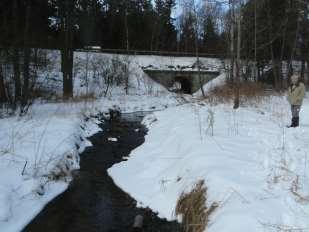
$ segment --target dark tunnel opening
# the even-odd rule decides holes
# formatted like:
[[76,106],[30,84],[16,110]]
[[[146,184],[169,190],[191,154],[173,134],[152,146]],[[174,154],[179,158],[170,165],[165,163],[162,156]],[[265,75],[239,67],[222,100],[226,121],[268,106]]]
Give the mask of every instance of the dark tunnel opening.
[[176,79],[175,80],[181,84],[181,91],[185,94],[192,94],[192,85],[191,81],[186,78],[182,77],[176,77]]

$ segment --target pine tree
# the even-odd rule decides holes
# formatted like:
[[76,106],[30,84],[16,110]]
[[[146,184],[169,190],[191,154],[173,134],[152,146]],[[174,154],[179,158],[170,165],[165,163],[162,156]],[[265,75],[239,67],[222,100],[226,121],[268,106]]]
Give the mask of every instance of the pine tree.
[[181,17],[180,30],[180,35],[179,46],[181,51],[186,52],[195,52],[196,48],[195,44],[196,42],[196,37],[197,37],[195,28],[196,22],[196,18],[194,14],[191,10],[188,10],[183,13]]
[[214,54],[218,53],[218,48],[219,48],[218,44],[220,43],[220,39],[215,27],[215,23],[211,16],[208,16],[204,22],[203,42],[203,51],[210,54]]
[[154,36],[153,41],[153,46],[154,50],[156,50],[171,51],[176,49],[177,32],[174,23],[175,20],[172,17],[172,12],[175,6],[176,5],[175,0],[156,0],[155,3],[155,21],[153,31],[154,29],[153,36]]
[[81,0],[80,3],[80,8],[78,12],[79,37],[80,42],[83,47],[87,45],[97,45],[100,40],[100,34],[99,34],[97,29],[99,22],[99,17],[101,4],[96,0]]

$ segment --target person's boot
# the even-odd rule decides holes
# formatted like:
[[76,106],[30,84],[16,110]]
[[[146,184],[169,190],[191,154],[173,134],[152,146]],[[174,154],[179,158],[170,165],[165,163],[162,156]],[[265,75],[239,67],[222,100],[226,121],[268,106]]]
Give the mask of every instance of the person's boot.
[[299,117],[296,117],[295,120],[294,127],[299,127]]
[[292,125],[288,126],[288,128],[295,127],[296,123],[296,118],[294,117],[292,117],[291,124]]

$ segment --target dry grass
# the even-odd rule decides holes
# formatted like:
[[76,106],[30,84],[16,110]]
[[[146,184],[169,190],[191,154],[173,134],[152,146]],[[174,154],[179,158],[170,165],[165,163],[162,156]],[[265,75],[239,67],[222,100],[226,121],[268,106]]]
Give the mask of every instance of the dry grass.
[[207,189],[205,185],[204,186],[204,181],[199,181],[192,190],[188,193],[182,193],[177,203],[176,210],[176,215],[182,215],[182,222],[185,232],[202,232],[206,229],[211,213],[219,206],[214,202],[209,208],[206,206],[207,194]]
[[97,99],[97,98],[94,93],[95,92],[88,92],[90,93],[81,94],[77,96],[74,96],[73,100],[72,98],[71,101],[74,102],[78,102],[93,101]]
[[84,102],[91,102],[97,99],[97,98],[93,92],[88,92],[90,93],[85,93],[77,95],[72,98],[66,99],[61,96],[54,97],[51,101],[50,99],[50,101],[58,103],[65,102],[77,103]]
[[[242,82],[239,87],[240,97],[241,103],[252,102],[252,101],[257,102],[258,102],[262,99],[267,96],[269,96],[269,93],[265,92],[266,88],[263,84],[255,82]],[[216,87],[205,97],[205,100],[209,103],[214,104],[223,103],[227,103],[234,99],[234,94],[235,90],[233,84],[229,82],[228,82],[222,86]]]

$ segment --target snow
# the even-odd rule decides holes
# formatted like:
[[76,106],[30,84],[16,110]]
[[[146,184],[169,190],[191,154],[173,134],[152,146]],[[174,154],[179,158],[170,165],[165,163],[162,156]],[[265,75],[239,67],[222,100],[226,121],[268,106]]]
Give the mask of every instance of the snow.
[[[37,214],[41,211],[46,204],[56,196],[66,190],[71,179],[70,174],[71,171],[79,168],[79,154],[88,146],[92,145],[86,138],[101,130],[98,126],[99,121],[91,116],[115,107],[124,113],[147,110],[159,110],[164,109],[171,105],[175,105],[179,104],[178,100],[171,94],[159,96],[134,94],[130,95],[125,95],[121,92],[114,90],[113,94],[108,97],[86,102],[54,103],[35,103],[26,116],[22,117],[12,117],[0,119],[0,169],[2,174],[0,177],[0,225],[1,231],[10,232],[21,231],[24,226]],[[51,178],[64,171],[65,175],[64,179],[56,180]],[[24,175],[21,174],[27,161]],[[70,166],[70,170],[65,170],[66,165]],[[116,141],[114,137],[110,139]]]
[[[75,52],[74,57],[74,95],[78,97],[91,93],[95,94],[93,99],[70,102],[52,102],[37,101],[30,109],[28,114],[22,117],[14,116],[0,119],[0,225],[1,231],[10,232],[20,231],[54,197],[66,190],[71,179],[70,172],[79,168],[79,154],[92,143],[86,139],[100,130],[97,119],[92,116],[118,108],[121,112],[156,111],[146,116],[143,122],[149,130],[145,143],[133,151],[127,161],[113,166],[108,172],[117,184],[135,198],[140,206],[149,207],[158,212],[160,216],[171,220],[177,218],[174,211],[178,197],[184,191],[189,191],[197,181],[204,180],[208,188],[207,205],[217,201],[219,208],[211,215],[208,232],[241,231],[286,231],[293,230],[308,231],[309,223],[307,219],[309,212],[308,148],[309,134],[309,99],[305,99],[301,117],[301,127],[296,129],[284,128],[290,119],[289,105],[283,97],[266,97],[260,102],[253,102],[235,112],[230,104],[212,105],[197,101],[202,92],[195,93],[193,98],[186,96],[179,98],[151,79],[143,71],[143,67],[151,66],[157,69],[167,69],[192,66],[197,59],[184,57],[134,56]],[[40,76],[39,83],[42,87],[53,91],[60,97],[62,85],[61,80],[59,52],[49,52],[45,53],[50,63],[46,69],[38,70]],[[129,95],[125,94],[124,86],[111,86],[106,93],[105,73],[114,61],[129,64]],[[204,89],[206,93],[223,84],[226,77],[224,73],[205,85]],[[221,62],[216,59],[201,58],[201,62],[212,71],[221,70]],[[116,143],[118,138],[109,138]],[[58,179],[59,174],[65,174]]]
[[[161,112],[156,112],[144,118],[144,123],[149,129],[145,143],[131,152],[129,160],[115,165],[107,171],[119,186],[135,198],[140,206],[149,207],[167,219],[176,219],[175,210],[177,199],[183,191],[189,191],[197,181],[204,180],[208,188],[207,205],[217,201],[219,207],[211,216],[207,231],[211,232],[250,231],[308,231],[309,225],[308,217],[309,211],[308,147],[309,135],[308,129],[309,121],[309,99],[305,99],[303,109],[301,113],[301,126],[296,129],[289,129],[284,126],[289,124],[290,117],[289,106],[284,97],[266,97],[263,101],[259,102],[256,107],[248,106],[233,111],[232,105],[226,104],[211,106],[206,104],[194,103],[169,108]],[[213,137],[209,118],[212,113],[214,118]]]
[[[226,80],[226,73],[223,73],[219,75],[219,76],[212,80],[206,83],[203,87],[204,92],[206,95],[211,92],[214,88],[224,85],[224,84]],[[203,95],[201,90],[199,90],[192,95],[195,97],[202,97]]]
[[[129,82],[129,94],[126,95],[123,86],[112,86],[104,97],[105,88],[104,81],[95,75],[95,68],[107,64],[101,62],[95,67],[90,62],[105,61],[110,62],[114,58],[127,60],[127,56],[117,56],[108,54],[86,53],[74,53],[74,94],[78,100],[65,103],[55,99],[54,103],[38,100],[33,105],[25,117],[13,116],[0,119],[0,225],[1,231],[10,232],[21,231],[26,224],[42,210],[47,203],[67,189],[68,185],[71,180],[71,172],[79,167],[79,154],[88,146],[93,145],[86,138],[101,130],[98,125],[99,121],[92,116],[106,112],[110,109],[117,109],[124,113],[139,111],[147,111],[160,110],[183,103],[174,94],[170,93],[163,87],[146,76],[135,59],[131,60]],[[38,83],[41,88],[61,96],[62,87],[60,67],[60,52],[46,51],[41,51],[49,62],[47,68],[38,70],[39,78]],[[85,59],[90,59],[88,73],[89,78],[88,88],[85,87]],[[90,90],[94,92],[94,99],[85,100],[77,98]],[[152,57],[148,62],[153,62]],[[104,61],[103,57],[107,57]]]
[[109,139],[108,137],[108,141],[115,142],[119,141],[117,140],[119,139],[115,138],[110,137]]
[[[178,58],[178,60],[175,56],[173,61],[170,56],[168,60],[162,58],[164,57],[160,57],[160,59],[154,59],[155,62],[150,63],[146,66],[142,66],[143,71],[144,70],[149,70],[153,71],[157,70],[166,71],[177,71],[190,72],[195,71],[195,72],[199,71],[204,72],[219,72],[223,67],[219,59],[211,58],[198,58],[201,59],[198,63],[195,58],[186,59],[182,58]],[[144,61],[148,59],[143,59],[143,60],[140,64],[146,63]],[[158,63],[158,60],[162,61]],[[185,65],[184,63],[185,60]]]
[[[80,96],[91,93],[98,97],[104,96],[107,88],[106,79],[107,74],[116,77],[121,76],[121,66],[126,65],[130,76],[129,85],[129,94],[148,95],[157,95],[168,94],[168,91],[160,84],[152,80],[143,70],[145,67],[163,70],[167,70],[198,71],[193,67],[196,62],[196,57],[169,57],[165,56],[131,55],[126,55],[90,52],[74,52],[74,66],[73,68],[75,96]],[[61,96],[62,86],[62,78],[60,62],[60,51],[53,51],[43,50],[42,52],[48,61],[48,67],[38,71],[42,78],[38,83],[54,93]],[[219,59],[211,58],[200,58],[201,65],[208,71],[221,71],[223,64]],[[107,92],[107,96],[115,95],[115,93],[124,93],[124,88],[120,86],[111,86]]]
[[[79,112],[72,110],[72,107],[65,105],[65,109],[61,109],[52,105],[35,105],[26,117],[15,117],[5,118],[0,120],[0,166],[1,173],[0,180],[0,225],[1,231],[9,232],[12,231],[21,231],[24,226],[31,220],[33,216],[40,212],[46,203],[62,192],[66,189],[70,179],[70,172],[79,168],[79,158],[78,154],[87,146],[92,145],[85,138],[99,131],[96,120],[91,119],[86,122]],[[53,179],[62,172],[66,174],[63,178],[58,181]],[[75,146],[79,145],[79,149]],[[83,131],[80,126],[83,126]]]

